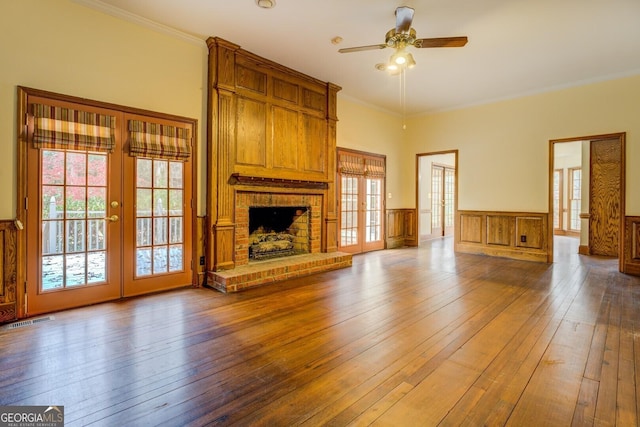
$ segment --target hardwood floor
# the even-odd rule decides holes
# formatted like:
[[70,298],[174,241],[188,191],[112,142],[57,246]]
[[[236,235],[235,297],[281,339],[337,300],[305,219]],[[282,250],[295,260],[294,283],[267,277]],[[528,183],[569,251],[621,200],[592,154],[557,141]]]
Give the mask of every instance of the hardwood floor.
[[640,402],[640,279],[616,272],[617,260],[578,256],[576,240],[558,237],[556,241],[556,264],[545,264],[452,253],[449,240],[431,241],[427,246],[375,252],[354,257],[352,267],[227,295],[208,289],[186,289],[57,313],[54,320],[20,328],[0,330],[0,405],[64,405],[66,425],[150,426],[225,425],[447,425],[554,425],[637,425]]

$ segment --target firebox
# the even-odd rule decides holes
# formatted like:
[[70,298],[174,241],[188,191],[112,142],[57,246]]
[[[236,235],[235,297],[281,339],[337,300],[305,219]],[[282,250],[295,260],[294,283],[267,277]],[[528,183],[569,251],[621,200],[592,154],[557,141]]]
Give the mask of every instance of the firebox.
[[268,259],[310,252],[310,229],[309,208],[304,206],[289,206],[283,207],[272,206],[268,207],[249,207],[249,260],[256,260]]

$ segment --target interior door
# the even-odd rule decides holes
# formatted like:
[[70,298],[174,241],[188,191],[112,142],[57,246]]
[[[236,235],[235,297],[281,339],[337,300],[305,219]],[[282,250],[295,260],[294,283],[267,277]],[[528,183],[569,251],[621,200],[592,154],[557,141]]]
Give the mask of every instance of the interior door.
[[591,141],[590,145],[591,149],[590,206],[589,233],[589,249],[591,254],[617,257],[619,252],[621,211],[620,203],[621,197],[622,158],[621,142],[617,139],[599,140]]
[[449,167],[438,165],[432,165],[431,189],[432,199],[431,215],[432,225],[432,230],[431,235],[434,237],[440,237],[453,235],[454,225],[455,181],[455,169]]
[[440,237],[444,235],[444,167],[435,165],[432,165],[431,190],[432,199],[431,197],[432,204],[431,211],[432,213],[431,218],[432,226],[431,235],[433,236]]
[[[119,204],[121,199],[121,153],[117,150],[110,151],[97,148],[84,148],[82,143],[91,137],[85,133],[91,126],[84,123],[71,125],[68,117],[55,117],[62,112],[66,115],[77,114],[77,105],[32,96],[29,101],[32,112],[39,105],[44,117],[28,114],[26,145],[27,181],[27,245],[27,313],[32,314],[47,312],[114,299],[120,297],[121,283],[120,265],[121,255],[121,225]],[[83,115],[94,117],[113,117],[113,111],[85,106]],[[116,147],[121,145],[116,122],[113,135]],[[36,145],[40,133],[46,137],[47,142]],[[75,139],[76,143],[67,143]]]

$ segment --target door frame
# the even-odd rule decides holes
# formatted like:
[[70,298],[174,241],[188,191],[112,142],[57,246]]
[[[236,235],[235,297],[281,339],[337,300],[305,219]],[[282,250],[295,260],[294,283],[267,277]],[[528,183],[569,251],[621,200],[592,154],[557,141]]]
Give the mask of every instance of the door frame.
[[17,305],[17,318],[23,318],[27,316],[27,286],[26,282],[27,246],[27,230],[23,228],[27,223],[27,213],[26,198],[28,194],[27,179],[29,171],[27,165],[28,144],[26,140],[28,136],[26,123],[28,110],[28,101],[30,97],[41,97],[59,101],[81,104],[93,107],[115,110],[125,113],[185,122],[190,124],[193,130],[192,135],[191,171],[192,189],[190,204],[192,211],[191,225],[192,233],[191,238],[192,262],[192,276],[191,281],[193,286],[198,284],[198,271],[195,260],[201,252],[197,250],[198,239],[195,234],[197,229],[197,199],[198,191],[197,186],[198,144],[197,135],[198,123],[197,119],[151,111],[127,106],[93,100],[26,87],[18,86],[17,91],[16,136],[17,163],[16,216],[15,222],[18,229],[16,244],[16,273],[17,293],[16,297]]
[[[579,141],[588,141],[591,149],[591,142],[595,140],[611,139],[618,139],[621,150],[620,199],[619,197],[620,209],[619,240],[618,245],[618,257],[619,271],[624,273],[624,251],[626,204],[625,205],[626,187],[626,132],[615,133],[556,139],[549,140],[549,152],[548,197],[549,208],[548,217],[548,228],[547,233],[548,247],[547,262],[553,262],[554,250],[553,239],[554,235],[553,228],[553,175],[555,167],[555,152],[554,148],[556,143],[561,143]],[[589,255],[588,250],[588,246],[584,249],[581,245],[579,253],[585,255]],[[591,159],[589,165],[589,188],[591,188],[591,182],[592,178],[591,169]],[[587,202],[590,207],[591,202],[591,192],[589,192],[589,198]],[[582,164],[583,170],[586,165]],[[585,186],[584,179],[582,185]]]
[[459,153],[459,149],[453,149],[451,150],[447,150],[431,152],[417,153],[416,155],[415,172],[415,200],[416,212],[417,212],[415,224],[416,229],[414,231],[418,237],[418,247],[420,244],[420,214],[419,210],[420,206],[420,158],[425,157],[447,154],[454,154],[454,172],[455,176],[454,189],[454,225],[453,234],[454,236],[459,227],[458,207],[459,177],[458,165]]

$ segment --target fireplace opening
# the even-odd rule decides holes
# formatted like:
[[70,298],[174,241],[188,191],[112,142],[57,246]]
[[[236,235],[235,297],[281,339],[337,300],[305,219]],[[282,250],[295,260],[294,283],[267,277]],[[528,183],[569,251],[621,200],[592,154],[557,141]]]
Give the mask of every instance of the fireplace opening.
[[249,207],[249,260],[261,260],[306,253],[310,253],[310,230],[309,209],[305,207]]

